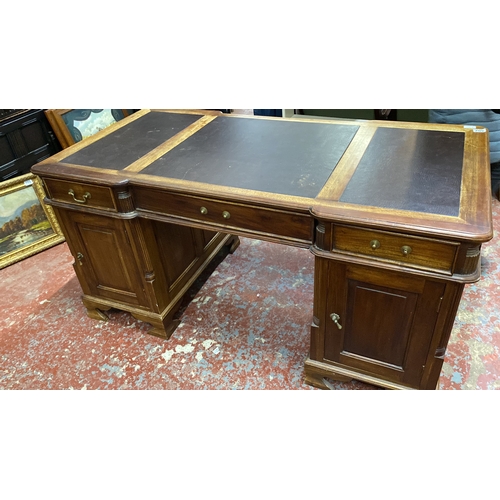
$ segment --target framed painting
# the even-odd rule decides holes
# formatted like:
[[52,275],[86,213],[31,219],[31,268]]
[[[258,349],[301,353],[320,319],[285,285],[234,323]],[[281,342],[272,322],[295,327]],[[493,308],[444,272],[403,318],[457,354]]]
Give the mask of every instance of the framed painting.
[[45,114],[53,130],[63,149],[68,147],[89,137],[128,116],[135,110],[108,109],[47,109]]
[[30,173],[0,183],[0,269],[31,256],[64,241],[64,237],[58,222],[52,209],[43,202],[45,194],[41,180],[36,176]]

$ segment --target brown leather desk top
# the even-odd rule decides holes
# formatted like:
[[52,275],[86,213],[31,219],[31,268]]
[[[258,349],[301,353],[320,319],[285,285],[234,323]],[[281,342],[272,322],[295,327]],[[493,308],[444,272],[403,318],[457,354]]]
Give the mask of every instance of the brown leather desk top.
[[488,141],[488,131],[460,126],[396,122],[267,118],[209,114],[191,111],[160,111],[142,110],[91,137],[34,166],[32,172],[43,176],[98,184],[139,186],[263,207],[292,210],[324,220],[347,222],[359,225],[480,242],[489,240],[492,236]]

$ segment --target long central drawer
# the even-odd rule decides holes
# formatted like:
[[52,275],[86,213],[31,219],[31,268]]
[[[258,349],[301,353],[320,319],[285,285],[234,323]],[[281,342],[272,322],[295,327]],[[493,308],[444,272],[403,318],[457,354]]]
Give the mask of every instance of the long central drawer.
[[140,212],[149,212],[170,217],[179,221],[190,221],[227,232],[238,232],[257,237],[262,236],[268,238],[303,246],[308,246],[312,244],[314,222],[312,217],[308,214],[239,203],[215,200],[209,198],[169,193],[162,191],[134,186],[133,191],[134,207]]

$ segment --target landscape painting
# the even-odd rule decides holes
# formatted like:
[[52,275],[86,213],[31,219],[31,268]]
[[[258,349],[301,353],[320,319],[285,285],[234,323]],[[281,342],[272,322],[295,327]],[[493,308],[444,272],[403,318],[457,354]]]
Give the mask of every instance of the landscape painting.
[[0,183],[0,269],[63,241],[64,239],[52,209],[43,203],[44,194],[42,185],[39,179],[32,174],[28,174]]

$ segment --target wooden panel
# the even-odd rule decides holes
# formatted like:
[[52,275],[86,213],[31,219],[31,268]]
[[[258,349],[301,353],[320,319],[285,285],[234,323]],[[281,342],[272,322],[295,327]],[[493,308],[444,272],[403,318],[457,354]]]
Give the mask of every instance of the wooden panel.
[[328,179],[359,127],[355,125],[334,125],[309,122],[301,123],[277,120],[260,120],[230,117],[218,117],[210,123],[142,171],[146,174],[246,189],[307,197],[315,197]]
[[402,369],[407,347],[413,313],[417,298],[416,294],[385,287],[381,287],[349,279],[348,286],[348,298],[347,321],[344,334],[342,355],[357,355],[373,362],[380,362],[389,364]]
[[3,165],[15,160],[16,157],[12,148],[6,135],[0,134],[0,164]]
[[106,229],[80,225],[79,228],[81,236],[87,251],[87,256],[93,264],[93,268],[97,281],[97,288],[104,290],[108,290],[114,293],[118,291],[135,297],[135,295],[129,273],[127,269],[126,261],[115,231]]
[[197,257],[200,252],[195,245],[195,238],[194,231],[200,231],[189,227],[157,222],[153,220],[153,225],[161,261],[166,275],[169,286],[169,291],[173,288],[178,279],[183,275]]

